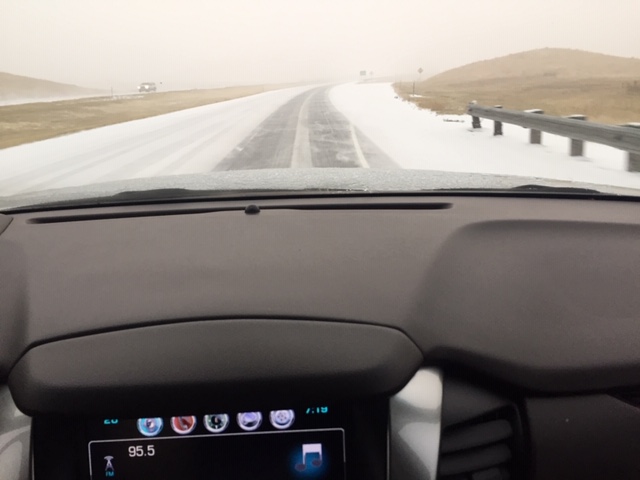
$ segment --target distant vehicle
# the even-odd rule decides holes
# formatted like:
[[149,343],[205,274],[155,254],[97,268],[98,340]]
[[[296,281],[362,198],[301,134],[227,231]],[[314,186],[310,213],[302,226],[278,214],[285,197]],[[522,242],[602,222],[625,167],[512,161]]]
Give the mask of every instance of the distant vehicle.
[[155,92],[157,89],[156,84],[153,82],[143,82],[145,83],[141,83],[138,87],[138,92],[142,93]]

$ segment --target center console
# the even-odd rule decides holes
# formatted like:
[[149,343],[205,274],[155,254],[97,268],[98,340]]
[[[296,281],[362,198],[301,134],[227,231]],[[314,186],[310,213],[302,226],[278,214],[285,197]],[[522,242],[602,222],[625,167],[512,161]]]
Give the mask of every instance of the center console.
[[282,408],[265,408],[258,405],[252,409],[200,412],[191,412],[187,415],[80,419],[42,418],[34,419],[34,479],[97,480],[109,479],[138,480],[202,480],[206,479],[303,480],[387,479],[388,398],[356,403],[287,405]]
[[438,370],[420,369],[398,394],[337,402],[295,402],[283,405],[264,400],[255,403],[245,402],[234,409],[230,404],[205,411],[182,411],[172,415],[170,410],[154,409],[147,415],[138,417],[55,414],[44,414],[28,417],[17,409],[7,388],[0,388],[0,464],[3,480],[93,480],[101,479],[144,480],[266,479],[407,480],[434,478],[437,469],[443,392],[441,375]]

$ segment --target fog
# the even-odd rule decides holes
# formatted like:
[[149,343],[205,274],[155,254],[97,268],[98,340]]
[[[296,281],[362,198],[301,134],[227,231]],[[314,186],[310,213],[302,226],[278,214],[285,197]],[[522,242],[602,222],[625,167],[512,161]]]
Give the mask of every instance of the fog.
[[96,88],[132,89],[142,81],[162,82],[162,89],[200,88],[238,84],[340,81],[357,79],[361,70],[392,79],[418,79],[417,68],[424,68],[421,78],[466,63],[531,49],[549,47],[575,48],[628,57],[640,57],[640,11],[635,0],[301,0],[0,0],[0,71]]

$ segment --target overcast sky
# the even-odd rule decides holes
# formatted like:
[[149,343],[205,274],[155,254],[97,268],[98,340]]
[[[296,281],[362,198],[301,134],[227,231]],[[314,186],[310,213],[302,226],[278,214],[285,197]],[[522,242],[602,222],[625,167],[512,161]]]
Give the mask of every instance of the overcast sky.
[[471,62],[540,47],[568,47],[630,57],[640,57],[640,0],[0,0],[0,71],[91,87],[124,89],[133,88],[142,81],[163,82],[163,88],[196,88],[229,84],[357,79],[360,70],[373,71],[376,76],[412,75],[421,66],[425,71],[422,77]]

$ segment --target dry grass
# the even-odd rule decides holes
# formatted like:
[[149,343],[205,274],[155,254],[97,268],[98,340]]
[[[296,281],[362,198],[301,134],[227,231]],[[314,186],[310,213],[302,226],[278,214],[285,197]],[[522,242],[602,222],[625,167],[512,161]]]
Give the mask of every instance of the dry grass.
[[24,98],[32,98],[36,99],[40,98],[63,97],[74,97],[105,94],[98,90],[79,87],[74,85],[66,84],[6,73],[0,71],[0,101]]
[[5,106],[0,107],[0,148],[4,148],[113,124],[154,116],[255,94],[268,90],[281,88],[284,86],[245,86],[206,90],[198,90],[178,92],[167,92],[116,98],[112,99],[107,97]]
[[410,98],[414,85],[405,83],[395,85],[396,90],[402,97],[419,105],[440,113],[463,114],[469,101],[475,100],[482,105],[502,105],[506,108],[519,110],[539,108],[552,115],[585,114],[590,120],[605,123],[616,124],[640,120],[640,60],[623,58],[572,50],[554,49],[544,49],[476,63],[445,72],[416,85],[416,93],[423,96],[419,98]]

